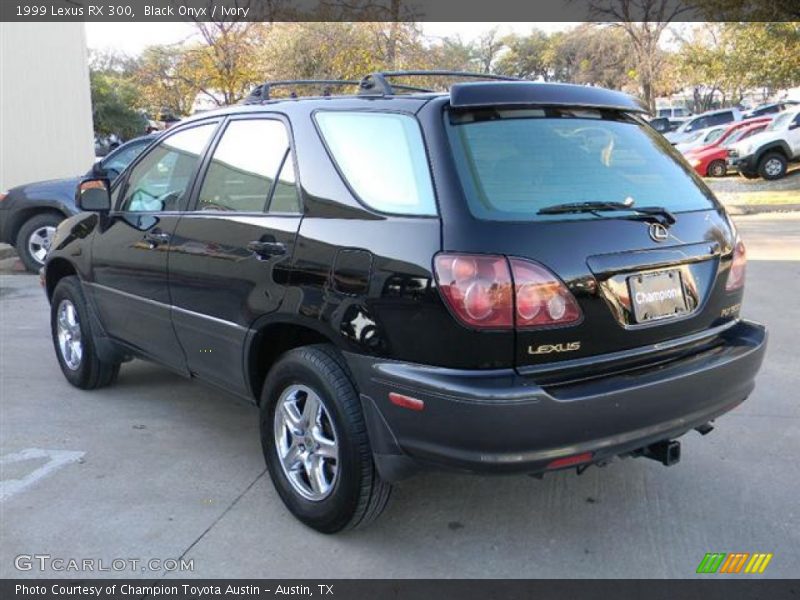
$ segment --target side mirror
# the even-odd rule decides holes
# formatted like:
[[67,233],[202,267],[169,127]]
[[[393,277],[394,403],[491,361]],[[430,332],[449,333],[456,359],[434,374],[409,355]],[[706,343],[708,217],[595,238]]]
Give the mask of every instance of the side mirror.
[[103,178],[88,178],[81,181],[77,188],[75,201],[76,205],[81,211],[106,212],[110,210],[111,206],[111,200],[109,190],[109,183],[107,179]]
[[800,122],[796,122],[794,121],[789,124],[788,129],[791,130],[798,129],[796,128],[800,127]]

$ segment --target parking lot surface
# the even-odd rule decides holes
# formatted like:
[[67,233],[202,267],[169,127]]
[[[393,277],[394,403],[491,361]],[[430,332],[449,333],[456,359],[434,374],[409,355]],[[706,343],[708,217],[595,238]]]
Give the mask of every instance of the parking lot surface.
[[[691,577],[706,552],[770,552],[775,554],[763,577],[797,577],[800,558],[800,373],[797,344],[800,310],[800,213],[742,217],[738,220],[750,257],[744,315],[769,325],[771,338],[766,361],[752,398],[718,421],[716,429],[704,438],[693,432],[684,437],[681,464],[668,468],[644,459],[620,460],[605,468],[548,475],[541,481],[525,476],[485,477],[432,473],[398,484],[387,512],[370,529],[324,537],[295,521],[283,507],[266,474],[258,437],[256,409],[228,398],[225,394],[141,361],[125,364],[115,387],[86,393],[69,386],[59,371],[50,340],[47,303],[34,275],[0,274],[0,577],[85,576],[305,577],[324,578],[399,577],[680,577]],[[193,572],[167,573],[156,565],[150,570],[92,572],[16,570],[15,557],[36,554],[66,559],[139,560],[184,558],[193,562]]]

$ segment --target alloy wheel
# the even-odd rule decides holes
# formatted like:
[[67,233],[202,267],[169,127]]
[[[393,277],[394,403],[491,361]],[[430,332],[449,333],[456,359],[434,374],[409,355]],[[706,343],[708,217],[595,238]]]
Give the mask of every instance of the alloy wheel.
[[77,311],[73,303],[69,300],[65,299],[59,305],[57,315],[57,335],[59,350],[64,361],[68,368],[74,371],[78,370],[81,364],[83,353],[83,348],[80,324]]
[[764,170],[766,174],[772,177],[780,175],[783,167],[781,161],[775,158],[772,158],[767,161],[764,166]]
[[311,501],[322,501],[332,492],[338,476],[339,466],[339,448],[331,419],[319,395],[308,386],[296,384],[288,387],[281,393],[275,409],[274,420],[275,446],[282,469],[293,488],[300,496]]
[[56,228],[48,225],[40,227],[32,232],[28,239],[28,253],[38,262],[43,264],[50,247]]

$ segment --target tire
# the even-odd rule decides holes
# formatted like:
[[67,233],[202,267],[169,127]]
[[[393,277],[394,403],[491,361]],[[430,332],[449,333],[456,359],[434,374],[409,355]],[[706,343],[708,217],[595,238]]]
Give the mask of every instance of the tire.
[[727,173],[727,165],[725,161],[720,159],[712,161],[707,168],[707,175],[710,177],[724,177]]
[[[358,393],[342,358],[332,345],[313,345],[290,350],[275,363],[268,373],[261,398],[260,425],[262,447],[269,472],[276,490],[291,513],[304,524],[322,533],[331,534],[347,529],[366,526],[378,517],[386,507],[392,487],[381,480],[374,464]],[[319,402],[322,409],[314,412],[315,400]]]
[[65,377],[73,386],[87,390],[108,386],[115,381],[121,364],[104,362],[98,357],[93,332],[80,282],[76,276],[68,276],[60,280],[54,290],[51,303],[51,333],[58,362]]
[[42,266],[57,226],[65,218],[61,214],[49,212],[37,214],[25,221],[18,232],[16,243],[16,249],[19,256],[28,271],[36,273]]
[[787,171],[787,160],[783,154],[776,152],[766,153],[759,161],[758,173],[764,180],[776,180],[785,176]]

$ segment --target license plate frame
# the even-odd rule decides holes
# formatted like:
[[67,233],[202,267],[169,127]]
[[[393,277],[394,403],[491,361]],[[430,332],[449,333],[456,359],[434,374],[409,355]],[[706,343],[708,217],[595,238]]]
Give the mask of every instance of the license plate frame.
[[640,273],[629,276],[627,280],[633,316],[636,323],[640,324],[676,318],[689,312],[681,271],[677,269],[668,269],[650,273]]

